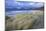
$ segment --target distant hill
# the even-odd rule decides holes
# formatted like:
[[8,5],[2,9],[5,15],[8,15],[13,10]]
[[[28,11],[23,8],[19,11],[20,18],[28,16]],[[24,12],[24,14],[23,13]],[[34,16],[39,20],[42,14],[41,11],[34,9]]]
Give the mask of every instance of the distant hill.
[[26,8],[28,9],[23,8],[19,9],[15,8],[5,8],[6,11],[20,11],[25,10],[23,11],[28,10],[44,10],[44,7],[39,7],[41,8]]

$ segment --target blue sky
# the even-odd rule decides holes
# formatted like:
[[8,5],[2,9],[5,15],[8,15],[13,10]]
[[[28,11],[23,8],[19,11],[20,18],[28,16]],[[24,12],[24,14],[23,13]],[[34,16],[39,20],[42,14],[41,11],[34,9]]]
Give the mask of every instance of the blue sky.
[[[43,7],[43,3],[41,2],[16,2],[16,0],[6,0],[5,4],[6,3],[5,7],[6,6],[5,8],[10,9],[12,9],[17,8],[14,10],[19,9],[26,8],[24,9],[34,8],[34,9],[37,8]],[[21,12],[25,12],[23,11],[15,11],[11,10],[13,11],[9,10],[11,11],[6,12],[6,15],[12,16],[16,14],[15,12],[20,13]],[[32,9],[30,9],[30,10],[31,10]],[[6,9],[6,11],[7,11],[7,10]]]
[[14,0],[6,0],[6,8],[10,8],[11,9],[16,8],[17,9],[26,8],[24,9],[33,8],[38,8],[43,7],[43,3],[41,2],[42,3],[38,2],[17,2]]

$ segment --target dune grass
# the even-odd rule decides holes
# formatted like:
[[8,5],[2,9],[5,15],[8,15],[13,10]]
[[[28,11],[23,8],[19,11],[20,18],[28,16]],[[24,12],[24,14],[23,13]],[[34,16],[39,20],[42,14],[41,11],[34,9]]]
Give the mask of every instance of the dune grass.
[[[37,12],[33,13],[35,12],[28,14],[15,14],[17,15],[13,17],[15,18],[11,17],[12,19],[6,20],[10,22],[7,22],[6,27],[6,29],[11,30],[23,30],[28,29],[32,29],[32,25],[33,27],[35,22],[36,24],[36,20],[37,22],[39,18],[43,15],[43,11],[39,11],[41,12]],[[42,18],[41,17],[41,19],[42,19]],[[12,22],[11,23],[11,21],[12,21]]]

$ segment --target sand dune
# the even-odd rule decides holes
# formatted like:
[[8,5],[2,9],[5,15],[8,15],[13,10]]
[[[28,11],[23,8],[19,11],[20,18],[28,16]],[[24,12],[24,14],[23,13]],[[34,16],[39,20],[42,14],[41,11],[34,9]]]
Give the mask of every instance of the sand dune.
[[20,30],[33,29],[37,29],[44,28],[44,18],[43,11],[32,11],[32,13],[28,14],[16,14],[16,16],[9,18],[11,19],[5,20],[7,21],[6,26],[6,30]]

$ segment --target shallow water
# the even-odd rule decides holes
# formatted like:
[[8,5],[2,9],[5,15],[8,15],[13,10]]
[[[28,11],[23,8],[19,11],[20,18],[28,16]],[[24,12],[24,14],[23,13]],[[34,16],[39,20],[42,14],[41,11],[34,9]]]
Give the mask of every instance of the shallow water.
[[17,11],[13,11],[15,10],[11,11],[7,11],[6,14],[6,15],[11,16],[13,16],[17,14],[29,14],[36,11],[37,12],[41,10],[27,10],[23,11],[25,10],[19,11],[21,10]]

